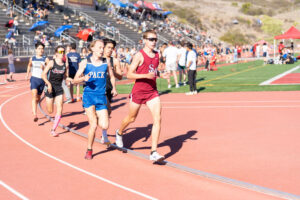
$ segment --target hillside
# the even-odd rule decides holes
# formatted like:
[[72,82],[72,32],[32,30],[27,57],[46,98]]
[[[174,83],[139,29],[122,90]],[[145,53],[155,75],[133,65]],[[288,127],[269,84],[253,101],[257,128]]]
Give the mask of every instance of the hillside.
[[[251,43],[263,39],[271,41],[274,36],[283,32],[293,25],[300,29],[300,0],[239,0],[235,1],[227,0],[160,0],[159,2],[164,9],[173,11],[174,14],[170,15],[170,17],[174,17],[183,23],[192,24],[199,27],[210,35],[217,41],[228,40],[227,43],[233,43],[233,40],[237,40],[235,34],[242,34],[244,41],[240,43]],[[259,19],[263,23],[259,24]],[[227,34],[227,37],[221,37]]]

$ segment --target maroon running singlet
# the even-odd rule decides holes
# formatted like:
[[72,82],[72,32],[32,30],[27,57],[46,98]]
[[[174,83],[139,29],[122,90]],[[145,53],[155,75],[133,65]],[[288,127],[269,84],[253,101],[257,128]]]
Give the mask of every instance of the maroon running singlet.
[[[148,101],[158,96],[159,96],[156,85],[156,77],[152,78],[154,79],[145,79],[147,78],[141,79],[136,79],[136,80],[131,93],[131,100],[135,103],[140,104],[144,104]],[[136,70],[136,74],[147,74],[151,72],[157,73],[157,69],[159,64],[159,55],[156,51],[155,53],[155,57],[154,58],[150,58],[143,50],[140,50],[143,56],[144,60],[143,64],[140,66],[138,66]]]

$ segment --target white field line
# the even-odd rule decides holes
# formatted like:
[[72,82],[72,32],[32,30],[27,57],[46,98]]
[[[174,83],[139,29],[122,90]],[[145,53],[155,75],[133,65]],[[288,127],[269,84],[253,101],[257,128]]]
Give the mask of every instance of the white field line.
[[135,194],[145,198],[148,199],[155,200],[156,198],[150,196],[127,187],[114,182],[102,177],[87,171],[71,164],[58,158],[43,151],[30,143],[24,139],[12,130],[6,123],[4,119],[2,114],[2,110],[5,104],[6,104],[12,100],[20,96],[30,92],[31,91],[27,91],[19,94],[10,98],[1,104],[0,109],[0,118],[3,124],[6,128],[9,131],[16,137],[21,141],[33,149],[50,158],[61,163],[62,164],[72,168],[85,174],[95,178],[99,180],[107,183],[119,188]]
[[259,84],[260,85],[271,85],[269,84],[276,80],[279,79],[284,76],[300,68],[300,64],[299,66],[297,66],[287,71],[272,78]]

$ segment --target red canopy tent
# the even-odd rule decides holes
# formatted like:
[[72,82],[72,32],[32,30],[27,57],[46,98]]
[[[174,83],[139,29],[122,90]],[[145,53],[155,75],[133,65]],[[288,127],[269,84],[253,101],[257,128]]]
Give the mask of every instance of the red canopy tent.
[[275,40],[284,39],[300,39],[300,31],[293,26],[290,29],[281,35],[275,36],[274,39],[274,57],[275,59],[275,55],[276,51],[275,48],[276,44]]
[[281,39],[300,39],[300,31],[293,26],[289,29],[289,30],[284,33],[284,34],[276,36],[275,37],[276,40]]

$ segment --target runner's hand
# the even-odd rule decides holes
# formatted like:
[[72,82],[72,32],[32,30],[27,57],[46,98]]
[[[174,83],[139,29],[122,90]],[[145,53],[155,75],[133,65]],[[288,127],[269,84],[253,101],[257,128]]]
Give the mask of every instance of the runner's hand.
[[28,81],[28,75],[26,75],[25,78],[26,81]]
[[160,75],[161,78],[166,79],[170,78],[170,74],[166,72],[162,72]]
[[111,93],[113,96],[114,97],[118,95],[118,94],[115,88],[113,88],[111,92]]
[[52,93],[52,85],[50,83],[47,87],[48,93]]
[[86,81],[86,82],[90,79],[90,75],[88,74],[84,76],[84,81]]

